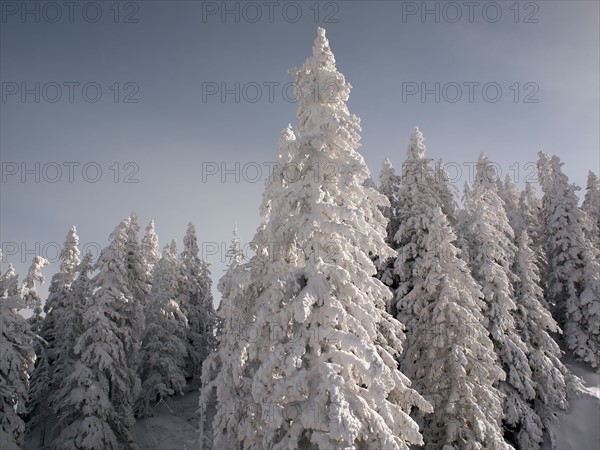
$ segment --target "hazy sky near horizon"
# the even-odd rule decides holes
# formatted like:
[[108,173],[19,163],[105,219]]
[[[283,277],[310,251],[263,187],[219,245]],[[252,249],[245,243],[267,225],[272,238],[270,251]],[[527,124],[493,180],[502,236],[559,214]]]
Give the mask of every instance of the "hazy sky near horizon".
[[461,190],[479,153],[485,151],[498,168],[522,184],[528,178],[535,183],[535,161],[540,150],[560,156],[570,180],[584,187],[588,170],[600,171],[599,1],[478,2],[473,7],[467,2],[344,1],[254,2],[152,1],[117,2],[108,0],[70,5],[60,2],[1,2],[0,57],[0,146],[2,166],[0,238],[3,252],[3,271],[12,262],[22,278],[36,251],[54,262],[45,272],[48,282],[58,267],[56,253],[70,226],[77,225],[82,247],[96,251],[105,245],[113,228],[132,211],[137,212],[142,228],[154,218],[162,247],[175,237],[180,246],[188,221],[195,223],[204,256],[212,265],[214,285],[223,273],[233,223],[237,221],[243,245],[250,242],[260,221],[259,210],[264,183],[276,154],[278,135],[289,122],[294,126],[296,109],[288,69],[300,66],[310,54],[317,26],[325,27],[340,70],[353,87],[348,108],[362,119],[362,152],[375,179],[386,156],[400,168],[411,130],[417,124],[424,133],[429,157],[446,161],[452,179]]

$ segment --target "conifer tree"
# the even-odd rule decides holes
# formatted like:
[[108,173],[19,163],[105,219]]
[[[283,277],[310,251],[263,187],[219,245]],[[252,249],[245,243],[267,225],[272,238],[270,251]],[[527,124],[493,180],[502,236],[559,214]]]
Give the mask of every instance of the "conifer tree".
[[562,171],[560,158],[539,152],[538,169],[544,195],[542,202],[543,206],[543,222],[545,226],[545,242],[548,264],[547,294],[558,322],[562,326],[567,347],[580,359],[595,368],[600,368],[600,275],[600,267],[598,251],[586,236],[586,217],[578,205],[575,186],[570,184],[567,177]]
[[146,268],[148,280],[152,278],[152,272],[155,265],[161,257],[159,246],[159,242],[157,234],[156,235],[154,220],[151,220],[145,229],[145,233],[141,243],[141,248],[144,267]]
[[202,363],[215,346],[215,336],[216,318],[214,310],[211,287],[212,283],[208,263],[200,258],[195,225],[189,223],[183,242],[184,246],[181,256],[182,289],[181,294],[181,309],[188,321],[187,334],[187,371],[189,378],[188,383],[193,387],[199,387]]
[[535,433],[527,427],[536,422],[536,415],[531,406],[531,402],[535,397],[535,386],[531,379],[532,374],[527,357],[528,350],[526,345],[518,334],[513,316],[516,306],[513,285],[517,280],[512,270],[516,253],[514,234],[504,210],[504,203],[497,194],[496,175],[493,167],[485,155],[481,154],[477,164],[474,184],[465,205],[468,216],[468,231],[467,238],[470,250],[470,265],[474,278],[482,287],[486,305],[484,309],[484,323],[490,335],[501,366],[506,373],[506,380],[498,382],[498,388],[506,397],[504,405],[504,423],[507,428],[507,436],[513,440],[512,431],[519,432]]
[[83,321],[84,332],[79,338],[75,349],[78,359],[72,372],[65,380],[67,387],[60,393],[63,400],[63,415],[59,417],[63,427],[53,445],[57,449],[94,449],[98,448],[115,449],[137,449],[132,428],[134,423],[133,404],[139,392],[139,380],[133,366],[132,355],[137,355],[139,324],[138,306],[128,286],[127,250],[131,225],[129,217],[118,225],[110,236],[110,242],[102,251],[95,268],[98,272],[91,281],[93,294],[86,305]]
[[29,375],[36,358],[33,342],[36,337],[19,311],[27,307],[32,307],[37,303],[38,297],[35,284],[42,281],[41,269],[47,264],[46,260],[36,255],[33,261],[23,285],[19,286],[17,277],[12,264],[0,279],[0,428],[0,441],[3,449],[19,449],[23,447],[25,434],[25,425],[23,419],[26,412],[26,404],[28,399],[29,381]]
[[[238,266],[230,283],[229,300],[233,299],[239,315],[246,315],[243,330],[256,329],[256,338],[230,341],[220,347],[221,371],[217,376],[217,407],[214,423],[215,448],[339,448],[343,447],[408,449],[408,445],[423,443],[417,425],[408,415],[414,405],[429,410],[429,405],[409,386],[410,382],[397,368],[396,359],[401,350],[402,328],[384,309],[391,293],[373,276],[377,271],[369,255],[392,256],[392,250],[385,244],[386,222],[379,208],[387,203],[385,197],[364,182],[370,178],[363,157],[358,153],[359,119],[349,113],[346,103],[351,88],[337,68],[324,31],[319,28],[312,55],[301,68],[294,70],[299,93],[297,138],[281,151],[280,159],[291,158],[298,170],[297,177],[272,182],[266,189],[263,205],[264,221],[256,234],[257,255],[244,265]],[[328,84],[336,89],[314,95],[316,86],[324,87]],[[326,167],[335,167],[336,173],[318,171]],[[227,410],[243,414],[227,418]],[[241,409],[245,401],[250,400],[251,408]],[[227,385],[230,370],[235,383]]]
[[425,148],[423,135],[419,129],[415,128],[411,136],[403,169],[403,178],[400,191],[398,195],[398,220],[400,225],[394,237],[398,254],[394,267],[394,271],[400,281],[396,294],[395,304],[396,318],[405,325],[409,336],[418,320],[421,308],[426,304],[424,279],[415,276],[426,252],[426,244],[429,231],[432,211],[437,207],[441,208],[443,204],[440,194],[440,188],[441,182],[436,182],[436,173],[432,163],[425,155]]
[[160,401],[177,393],[183,395],[183,389],[185,385],[185,375],[184,368],[187,349],[186,344],[186,336],[187,320],[180,308],[179,301],[179,294],[180,270],[175,240],[164,250],[161,258],[155,266],[150,296],[146,316],[147,321],[141,355],[140,375],[142,382],[142,389],[138,405],[138,415],[142,417],[152,415],[149,402]]
[[482,309],[484,305],[480,288],[473,279],[467,266],[458,256],[459,250],[452,244],[456,237],[440,207],[436,206],[432,209],[428,224],[428,232],[425,244],[425,252],[415,274],[423,283],[423,305],[412,334],[407,339],[405,356],[402,360],[402,367],[416,387],[434,406],[433,413],[423,419],[423,432],[426,449],[454,448],[467,449],[508,448],[504,441],[501,420],[503,412],[503,396],[493,385],[505,377],[504,373],[497,365],[493,345],[482,323]]
[[560,360],[562,353],[558,345],[548,333],[561,333],[560,328],[544,305],[539,273],[534,252],[531,248],[532,241],[524,229],[517,240],[518,249],[514,269],[519,281],[516,285],[517,308],[515,312],[515,324],[528,348],[528,357],[536,392],[532,405],[536,414],[517,435],[516,441],[520,449],[539,449],[545,432],[550,436],[551,444],[555,442],[554,431],[558,422],[557,413],[565,411],[568,406],[568,396],[581,389],[580,380],[573,376]]
[[68,345],[60,335],[62,326],[57,324],[69,309],[70,286],[75,279],[77,267],[80,262],[78,245],[79,241],[76,228],[74,225],[67,233],[64,245],[59,256],[61,261],[59,272],[53,275],[49,288],[49,295],[45,303],[44,308],[46,315],[40,327],[39,334],[40,338],[35,345],[37,359],[31,378],[28,408],[28,419],[29,431],[39,424],[41,428],[39,446],[45,445],[46,429],[46,422],[52,414],[49,403],[49,397],[56,388],[56,382],[62,374],[54,375],[56,365],[61,365],[64,352],[68,350]]
[[600,250],[600,181],[594,172],[589,171],[587,181],[586,192],[582,206],[583,211],[587,214],[590,223],[588,227],[587,234],[588,239]]

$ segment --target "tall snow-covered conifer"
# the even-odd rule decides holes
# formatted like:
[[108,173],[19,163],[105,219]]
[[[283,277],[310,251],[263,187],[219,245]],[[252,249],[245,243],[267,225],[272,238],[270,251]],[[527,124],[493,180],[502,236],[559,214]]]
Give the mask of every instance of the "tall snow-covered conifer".
[[185,385],[185,358],[187,353],[186,338],[187,320],[180,308],[179,301],[180,264],[178,257],[175,240],[169,246],[165,247],[162,257],[156,264],[152,281],[152,289],[149,299],[146,315],[147,321],[141,355],[140,375],[142,383],[142,389],[138,405],[138,413],[141,417],[151,415],[150,402],[163,400],[174,394],[183,394],[183,389]]
[[23,418],[26,412],[29,384],[29,375],[36,358],[33,342],[36,337],[19,311],[27,307],[33,307],[37,297],[35,283],[42,281],[41,268],[48,264],[46,260],[38,256],[34,260],[22,286],[18,286],[18,278],[11,264],[7,270],[0,279],[0,441],[3,450],[13,450],[22,448],[24,443],[25,429]]
[[493,345],[482,322],[483,303],[481,289],[473,279],[467,266],[458,256],[459,250],[452,244],[456,237],[446,217],[436,205],[430,212],[427,222],[428,231],[424,250],[414,275],[422,284],[422,307],[412,332],[407,339],[405,355],[402,360],[402,367],[415,384],[416,388],[433,404],[434,413],[423,418],[425,449],[461,449],[508,448],[504,441],[501,419],[503,412],[503,397],[493,385],[506,375],[497,365]]
[[120,223],[111,234],[108,246],[103,249],[95,267],[99,273],[91,280],[93,293],[86,306],[82,324],[85,330],[78,340],[75,351],[79,358],[66,382],[70,389],[64,389],[63,414],[59,419],[64,427],[53,444],[56,449],[133,449],[137,448],[132,428],[134,423],[133,404],[139,392],[139,380],[133,366],[132,356],[138,354],[138,306],[128,286],[127,250],[131,225],[129,217]]
[[[359,119],[349,113],[346,104],[351,88],[337,68],[324,31],[319,28],[312,55],[301,68],[294,70],[299,93],[297,137],[281,150],[280,159],[290,158],[297,169],[295,176],[273,182],[266,188],[263,212],[265,219],[254,240],[258,245],[257,255],[246,264],[237,267],[230,296],[243,305],[246,316],[242,329],[257,331],[252,339],[230,337],[237,342],[222,343],[219,352],[222,362],[217,389],[218,407],[214,422],[215,447],[242,448],[337,448],[344,447],[408,449],[408,445],[422,443],[418,427],[408,415],[413,405],[429,410],[429,404],[410,388],[408,379],[398,370],[395,358],[401,352],[402,328],[384,309],[391,293],[373,274],[377,273],[369,254],[389,258],[394,252],[385,244],[386,222],[379,208],[387,204],[385,197],[367,184],[369,173],[363,158],[357,151],[359,138]],[[226,385],[227,371],[233,372],[233,385]],[[242,414],[237,417],[231,414],[232,409]],[[251,408],[243,407],[249,399]],[[241,274],[250,272],[247,280]]]
[[[389,200],[389,205],[382,207],[382,212],[387,221],[386,243],[394,248],[394,236],[399,227],[398,216],[398,195],[401,183],[401,176],[396,174],[395,170],[390,160],[386,158],[382,166],[379,176],[379,191]],[[380,260],[379,255],[375,255],[374,261],[378,269],[378,278],[394,291],[398,286],[398,277],[394,273],[394,258],[390,258],[384,261]]]
[[187,371],[190,385],[197,388],[200,384],[201,371],[202,363],[215,346],[214,332],[216,323],[211,287],[212,283],[208,263],[200,258],[195,226],[190,222],[183,240],[183,250],[181,254],[181,271],[182,277],[181,303],[180,307],[188,321],[187,334]]
[[144,237],[142,238],[141,247],[143,263],[146,270],[148,279],[151,280],[154,266],[161,257],[158,237],[155,230],[154,220],[151,220],[146,227]]
[[567,346],[580,359],[600,370],[600,264],[598,250],[586,236],[586,218],[584,212],[579,208],[576,187],[570,184],[567,177],[562,171],[560,158],[539,152],[538,169],[544,194],[543,201],[543,219],[545,227],[545,239],[548,262],[548,296],[551,304],[555,309],[555,315],[564,332],[564,336]]
[[560,360],[562,353],[558,345],[548,333],[561,333],[560,329],[544,305],[543,292],[539,284],[540,278],[535,256],[530,246],[533,243],[524,229],[516,240],[518,248],[514,268],[519,280],[516,284],[517,309],[514,314],[516,326],[528,348],[528,357],[536,392],[535,399],[531,402],[536,415],[531,417],[529,422],[515,437],[519,448],[528,449],[539,449],[543,438],[543,433],[547,433],[552,443],[555,442],[554,430],[557,424],[557,413],[566,410],[568,403],[568,395],[581,387],[580,381],[572,375]]
[[465,204],[468,217],[467,238],[470,250],[470,265],[475,280],[482,286],[485,304],[484,313],[484,323],[490,334],[500,364],[506,373],[506,380],[499,382],[498,386],[501,392],[506,395],[504,406],[505,415],[504,423],[507,428],[507,436],[513,440],[511,432],[535,433],[535,429],[529,429],[537,420],[536,415],[531,406],[531,402],[535,397],[535,386],[531,379],[532,374],[527,357],[528,348],[517,332],[513,315],[516,306],[513,284],[516,280],[512,270],[517,249],[513,243],[514,234],[504,209],[504,203],[497,194],[496,173],[488,159],[482,152],[477,163],[474,184]]
[[397,257],[394,266],[394,271],[399,280],[399,285],[396,291],[395,306],[396,318],[406,325],[408,337],[418,320],[421,310],[428,301],[426,296],[424,279],[414,275],[418,271],[426,251],[427,238],[430,226],[431,216],[436,207],[444,207],[439,191],[439,186],[443,184],[441,180],[436,182],[436,172],[431,160],[425,156],[424,136],[416,126],[411,135],[406,158],[403,168],[402,184],[398,196],[398,217],[399,227],[394,237],[395,247],[397,251]]
[[59,374],[55,375],[56,366],[62,366],[62,359],[71,343],[66,343],[61,333],[66,330],[57,324],[69,309],[70,287],[76,276],[77,267],[80,262],[78,245],[79,239],[75,226],[72,226],[66,235],[65,242],[60,254],[61,262],[59,272],[53,275],[49,289],[49,295],[44,306],[44,310],[46,314],[39,333],[42,339],[36,346],[37,360],[31,379],[30,397],[28,406],[29,414],[29,430],[40,424],[42,428],[39,433],[41,446],[45,445],[46,427],[46,421],[52,414],[49,403],[49,397],[56,388],[56,381],[64,374],[59,367]]
[[586,192],[582,206],[582,208],[588,216],[590,223],[588,233],[588,239],[594,243],[599,250],[600,248],[600,181],[594,172],[589,171],[587,181]]
[[503,183],[498,178],[498,186],[499,184],[498,194],[503,201],[505,206],[505,210],[508,220],[516,235],[522,230],[523,226],[521,213],[519,205],[520,193],[517,186],[513,181],[511,177],[507,174]]

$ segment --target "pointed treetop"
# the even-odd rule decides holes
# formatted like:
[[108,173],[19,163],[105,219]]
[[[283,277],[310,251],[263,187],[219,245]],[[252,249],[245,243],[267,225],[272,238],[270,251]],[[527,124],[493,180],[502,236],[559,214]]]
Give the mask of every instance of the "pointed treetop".
[[[299,101],[297,114],[298,124],[296,128],[299,134],[314,133],[317,122],[327,121],[326,116],[336,111],[349,114],[345,102],[348,100],[351,88],[350,84],[345,81],[345,77],[336,69],[335,58],[327,40],[323,29],[319,29],[318,34],[313,46],[313,53],[300,68],[289,69],[289,73],[295,77],[296,95]],[[316,105],[320,106],[308,114],[316,116],[307,124],[306,114]]]
[[330,48],[329,42],[326,36],[325,28],[317,27],[317,36],[314,42],[313,49],[313,57],[318,64],[319,67],[325,67],[335,71],[335,58]]
[[66,242],[67,243],[72,243],[76,246],[79,242],[79,238],[77,234],[77,231],[76,226],[73,225],[70,229],[67,235]]
[[493,165],[485,153],[481,152],[476,166],[475,185],[483,185],[491,189],[495,192],[497,192],[497,186],[496,181],[498,178],[497,173]]
[[514,182],[509,174],[506,174],[504,184],[504,188],[505,194],[507,197],[511,197],[511,199],[518,199],[519,195],[520,195],[519,190],[515,182]]
[[411,160],[424,158],[426,149],[424,143],[424,137],[422,133],[416,125],[411,133],[410,142],[407,151],[407,159]]
[[387,157],[383,162],[379,175],[380,191],[385,195],[389,197],[395,193],[393,192],[397,187],[400,181],[390,160]]
[[600,181],[594,172],[590,170],[588,173],[587,182],[587,189],[596,189],[600,188]]
[[195,225],[190,221],[191,222],[188,222],[186,233],[188,235],[195,235],[196,233]]
[[194,259],[198,257],[199,249],[198,245],[195,225],[190,221],[187,228],[186,233],[183,239],[183,248],[182,257],[185,259]]
[[166,254],[170,254],[168,255],[173,256],[177,255],[177,244],[175,239],[173,239],[165,248],[163,255]]
[[74,277],[74,272],[79,262],[79,256],[80,252],[78,248],[79,240],[77,233],[76,227],[72,226],[66,235],[64,247],[61,252],[61,271],[70,274]]
[[128,216],[129,222],[129,227],[131,228],[130,232],[132,233],[136,233],[138,232],[140,227],[139,228],[137,213],[133,212]]
[[237,222],[236,222],[233,229],[231,242],[226,254],[227,259],[228,257],[229,266],[227,270],[235,268],[245,257],[241,248],[240,243],[238,232]]

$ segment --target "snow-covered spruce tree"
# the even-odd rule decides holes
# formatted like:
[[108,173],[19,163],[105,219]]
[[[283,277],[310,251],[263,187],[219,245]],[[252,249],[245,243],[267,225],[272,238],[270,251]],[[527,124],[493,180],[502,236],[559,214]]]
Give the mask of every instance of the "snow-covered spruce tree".
[[[250,281],[249,270],[241,270],[245,256],[242,251],[236,225],[233,231],[231,244],[227,252],[228,261],[229,265],[224,275],[217,284],[217,288],[222,295],[222,299],[216,312],[217,329],[216,336],[218,346],[216,351],[209,354],[203,363],[201,378],[202,385],[199,402],[200,422],[199,429],[200,449],[227,448],[237,448],[237,438],[230,432],[219,433],[217,439],[213,439],[213,428],[219,430],[230,430],[231,424],[235,419],[234,414],[227,414],[221,409],[218,419],[221,421],[213,426],[213,419],[216,413],[217,403],[222,408],[231,408],[238,404],[251,404],[249,394],[244,401],[242,394],[248,393],[248,389],[231,389],[231,386],[239,386],[240,378],[237,373],[233,372],[233,368],[240,362],[240,349],[244,347],[239,344],[241,323],[247,321],[245,305],[246,288]],[[218,403],[216,397],[220,395]]]
[[[68,381],[70,376],[73,372],[79,358],[75,351],[76,346],[84,330],[84,315],[89,304],[92,293],[91,285],[89,276],[93,269],[93,255],[88,251],[77,267],[77,278],[72,282],[67,306],[61,314],[56,316],[56,348],[60,348],[60,357],[54,365],[52,375],[52,384],[53,388],[49,396],[49,406],[56,417],[61,418],[65,416],[65,412],[70,406],[65,400],[69,391],[74,385]],[[64,428],[64,424],[59,421],[55,427],[59,430]]]
[[65,307],[56,318],[56,337],[55,348],[58,355],[52,372],[53,376],[53,385],[57,385],[61,383],[71,371],[75,362],[76,356],[74,350],[80,337],[83,332],[83,317],[85,310],[85,306],[91,296],[91,289],[89,275],[93,269],[93,258],[92,253],[88,252],[77,267],[77,278],[70,284],[70,290]]
[[560,328],[544,305],[543,292],[539,284],[540,278],[535,255],[530,246],[532,241],[524,229],[517,239],[518,248],[514,269],[519,281],[516,285],[517,309],[514,314],[516,326],[529,349],[528,359],[532,372],[532,380],[535,384],[536,396],[533,402],[533,407],[540,420],[529,424],[529,432],[519,433],[517,437],[518,447],[524,449],[539,449],[545,432],[554,446],[555,440],[554,431],[558,422],[557,413],[568,408],[568,396],[581,388],[580,380],[573,376],[560,360],[562,353],[558,345],[548,333],[561,333]]
[[184,368],[187,351],[186,338],[187,320],[180,308],[179,299],[180,265],[175,240],[164,249],[161,259],[156,263],[152,283],[152,287],[146,311],[146,325],[141,354],[139,370],[142,386],[137,408],[137,414],[141,417],[152,416],[150,407],[151,402],[160,401],[176,393],[183,395],[183,390],[186,383]]
[[[518,238],[522,232],[526,232],[531,240],[530,247],[533,252],[534,260],[539,272],[539,284],[545,294],[547,290],[546,282],[548,266],[547,261],[541,213],[541,201],[535,189],[531,183],[525,182],[525,189],[521,192],[518,206],[520,214],[520,219],[515,229],[515,234]],[[544,294],[539,300],[546,309],[550,309]]]
[[[44,284],[45,278],[42,273],[42,269],[48,265],[48,261],[40,256],[36,256],[34,259],[23,284],[22,291],[23,298],[28,308],[32,310],[33,313],[27,321],[33,334],[39,336],[42,328],[42,324],[44,319],[41,314],[43,310],[42,305],[42,300],[37,291],[36,287],[36,283]],[[37,349],[40,345],[38,340],[36,339],[34,347],[36,348],[36,355],[38,355]]]
[[555,317],[563,329],[566,346],[581,360],[600,370],[600,265],[598,251],[585,235],[586,217],[578,205],[575,186],[570,184],[566,175],[562,172],[560,158],[539,152],[538,169],[543,192],[543,222],[545,226],[545,240],[548,263],[547,297],[554,308]]
[[[225,274],[219,281],[217,287],[223,296],[217,310],[219,327],[217,336],[219,344],[217,351],[209,355],[203,366],[200,402],[200,441],[203,449],[235,448],[240,447],[238,433],[241,418],[252,413],[251,378],[243,375],[248,345],[258,330],[251,321],[256,315],[254,311],[258,306],[258,302],[250,302],[247,298],[256,298],[266,276],[266,264],[258,264],[259,256],[268,257],[263,251],[270,249],[274,252],[279,246],[272,242],[268,229],[268,222],[264,221],[260,226],[252,242],[253,249],[259,254],[250,261],[242,263],[243,254],[236,252],[239,258],[232,258]],[[283,130],[278,142],[279,150],[272,175],[267,181],[260,214],[267,216],[270,210],[270,199],[280,192],[287,179],[298,179],[298,173],[288,171],[297,165],[296,154],[292,148],[295,138],[292,125]],[[290,267],[290,263],[280,258],[274,258],[268,268],[272,279],[274,272],[281,273]],[[232,238],[232,247],[236,246],[237,236]]]
[[134,301],[137,305],[136,308],[141,315],[142,323],[136,331],[137,335],[137,339],[141,342],[145,320],[143,314],[150,290],[150,280],[151,274],[146,266],[145,258],[138,237],[140,229],[137,219],[137,215],[133,212],[129,217],[127,232],[127,237],[125,257],[126,265],[126,275],[127,285]]
[[507,174],[503,183],[499,178],[497,182],[498,188],[498,193],[500,197],[504,202],[505,210],[508,220],[516,235],[522,231],[523,227],[522,218],[519,205],[520,193],[517,186],[513,181],[511,177]]
[[35,257],[26,279],[22,286],[18,286],[18,278],[11,264],[7,270],[0,279],[0,430],[0,441],[3,450],[21,449],[24,443],[25,429],[23,418],[26,412],[29,386],[29,375],[36,358],[33,341],[37,338],[31,331],[26,321],[18,311],[24,308],[34,306],[27,303],[37,296],[35,283],[43,279],[40,271],[46,262],[42,257]]
[[37,358],[31,378],[28,407],[28,427],[30,431],[40,424],[41,428],[39,446],[45,445],[46,429],[46,421],[52,414],[49,405],[49,395],[55,390],[54,381],[60,378],[54,376],[55,363],[61,365],[60,359],[68,345],[57,334],[61,331],[56,322],[67,312],[70,293],[70,287],[76,276],[77,266],[80,262],[78,245],[79,241],[75,225],[67,233],[63,247],[59,256],[61,261],[59,271],[52,276],[49,288],[49,295],[44,306],[45,316],[39,332],[40,339],[35,346]]
[[[468,239],[470,224],[470,217],[465,207],[464,207],[457,210],[457,220],[455,228],[456,234],[457,234],[456,247],[460,249],[460,258],[470,266],[470,251]],[[471,196],[471,188],[467,181],[463,186],[462,204],[465,205],[469,203]]]
[[398,194],[401,183],[401,176],[397,175],[393,166],[390,160],[386,158],[383,163],[379,176],[379,191],[386,196],[390,204],[382,208],[383,215],[388,220],[387,231],[388,229],[387,242],[391,244],[396,231],[398,228],[397,212]]
[[535,187],[531,183],[527,182],[525,184],[525,189],[521,192],[519,200],[519,208],[521,212],[522,222],[518,228],[518,232],[526,231],[532,241],[533,246],[532,249],[535,249],[535,253],[543,249],[543,235],[541,217],[541,213],[542,209],[541,205],[541,201],[537,194]]
[[[388,199],[389,205],[382,206],[382,212],[387,221],[386,244],[393,246],[393,239],[398,228],[399,224],[397,217],[398,196],[401,180],[401,176],[397,175],[391,162],[386,158],[382,166],[379,176],[379,192],[383,194]],[[385,261],[380,261],[379,255],[374,255],[374,262],[378,268],[377,278],[393,290],[398,287],[398,278],[393,271],[395,258],[390,258]]]
[[590,221],[589,230],[587,234],[588,238],[596,245],[596,248],[600,249],[600,181],[594,172],[589,171],[587,181],[586,192],[582,206],[582,208],[588,216]]
[[455,186],[450,183],[450,178],[443,159],[439,159],[435,166],[435,176],[433,182],[434,190],[439,198],[441,210],[447,218],[451,226],[455,227],[458,221],[458,217],[459,207],[456,199],[457,195],[457,190]]
[[[27,321],[33,337],[33,345],[36,356],[36,368],[32,373],[36,374],[37,369],[41,369],[38,373],[42,374],[41,380],[37,377],[30,377],[28,396],[26,407],[28,412],[27,417],[28,432],[35,423],[35,418],[29,413],[34,409],[41,415],[49,414],[46,410],[47,404],[47,397],[51,391],[48,385],[48,372],[45,358],[46,348],[44,339],[40,337],[44,320],[41,315],[42,311],[42,300],[37,292],[36,283],[42,284],[46,281],[42,273],[42,269],[48,265],[48,261],[40,256],[36,256],[33,261],[31,266],[21,288],[21,295],[26,307],[33,310],[33,314]],[[37,408],[32,408],[32,406],[38,406]]]
[[80,337],[74,351],[79,357],[72,372],[65,381],[67,386],[61,391],[63,416],[58,417],[63,427],[53,444],[55,449],[136,449],[135,438],[132,429],[134,423],[133,412],[133,403],[139,392],[139,380],[132,365],[132,355],[137,355],[137,336],[139,324],[139,305],[135,301],[127,285],[128,274],[126,256],[130,221],[129,217],[120,223],[111,234],[108,246],[103,249],[95,268],[98,272],[91,281],[93,293],[86,306],[83,321],[84,332]]
[[[43,284],[45,280],[41,270],[48,265],[48,261],[40,256],[36,256],[31,267],[30,268],[23,284],[22,294],[25,302],[28,308],[32,309],[32,316],[29,317],[27,321],[33,334],[39,336],[41,332],[43,320],[42,314],[43,310],[41,297],[39,295],[35,286],[38,283]],[[36,349],[36,357],[38,354],[39,340],[36,339],[34,346]]]
[[506,397],[504,405],[504,424],[507,429],[506,436],[514,443],[514,433],[528,433],[533,441],[539,419],[531,407],[531,403],[536,394],[531,371],[527,357],[528,348],[517,332],[513,313],[516,307],[513,283],[517,280],[512,271],[516,252],[514,234],[504,210],[504,203],[497,194],[496,175],[493,166],[482,152],[477,163],[474,183],[465,205],[468,218],[467,240],[470,250],[470,266],[475,280],[482,286],[485,304],[484,313],[484,323],[491,337],[500,365],[506,373],[506,380],[498,382],[498,388]]
[[183,240],[184,247],[181,256],[181,271],[182,277],[181,300],[181,309],[188,321],[187,334],[187,346],[186,369],[189,378],[187,383],[192,387],[197,389],[200,385],[200,380],[202,363],[210,352],[214,350],[216,344],[214,334],[216,323],[216,319],[211,288],[212,283],[208,263],[200,258],[195,226],[190,222]]
[[414,128],[407,151],[407,157],[403,166],[402,184],[398,196],[398,204],[397,211],[399,226],[394,238],[397,257],[394,266],[394,272],[399,281],[393,310],[396,318],[406,326],[407,336],[409,336],[419,318],[421,308],[427,304],[424,280],[414,274],[418,271],[426,251],[427,236],[429,231],[431,216],[436,206],[442,207],[438,189],[442,182],[435,183],[436,173],[431,160],[425,156],[425,148],[423,135],[418,128]]
[[483,303],[481,289],[473,279],[465,262],[458,257],[460,251],[452,244],[456,237],[446,217],[436,205],[429,214],[424,254],[415,274],[422,282],[423,306],[413,330],[406,343],[406,351],[401,363],[405,373],[414,383],[415,388],[433,404],[434,412],[423,419],[423,433],[426,449],[499,449],[510,447],[504,442],[502,426],[503,397],[493,385],[506,375],[497,365],[493,345],[482,322]]
[[[229,279],[229,275],[247,258],[241,246],[238,230],[237,223],[235,223],[233,228],[231,241],[225,256],[226,256],[228,265],[224,275],[219,281],[216,288],[222,293],[228,289],[226,281]],[[216,338],[218,342],[220,334],[225,331],[225,324],[222,315],[219,311],[225,304],[221,301],[216,313]]]
[[161,257],[159,245],[159,240],[155,230],[154,220],[152,219],[146,227],[144,235],[141,242],[142,260],[147,273],[146,275],[148,280],[151,280],[154,266]]
[[227,271],[235,269],[245,258],[243,250],[241,246],[238,230],[237,223],[235,223],[232,233],[232,237],[230,245],[226,253],[227,261],[228,264]]
[[[214,422],[215,448],[221,448],[223,443],[235,443],[228,448],[369,448],[408,449],[408,445],[423,443],[418,427],[408,414],[414,405],[427,410],[431,406],[409,386],[409,381],[397,368],[396,358],[401,351],[402,326],[384,310],[391,293],[375,276],[376,268],[368,255],[393,256],[385,242],[386,222],[379,208],[387,203],[384,196],[363,183],[370,177],[364,159],[357,151],[359,138],[359,119],[349,113],[346,104],[351,88],[338,70],[323,29],[319,29],[312,55],[301,68],[294,70],[299,93],[297,138],[287,149],[296,169],[295,176],[273,183],[266,189],[263,213],[266,218],[253,241],[258,244],[257,255],[246,265],[239,266],[233,279],[233,298],[245,301],[246,329],[257,330],[252,339],[239,339],[224,346],[233,349],[233,359],[223,362],[220,376],[231,370],[235,376],[233,386],[220,381],[217,387],[219,405]],[[239,288],[245,269],[251,272],[250,282]],[[241,417],[225,417],[233,411],[242,411]],[[228,358],[227,351],[220,351],[221,358]]]

